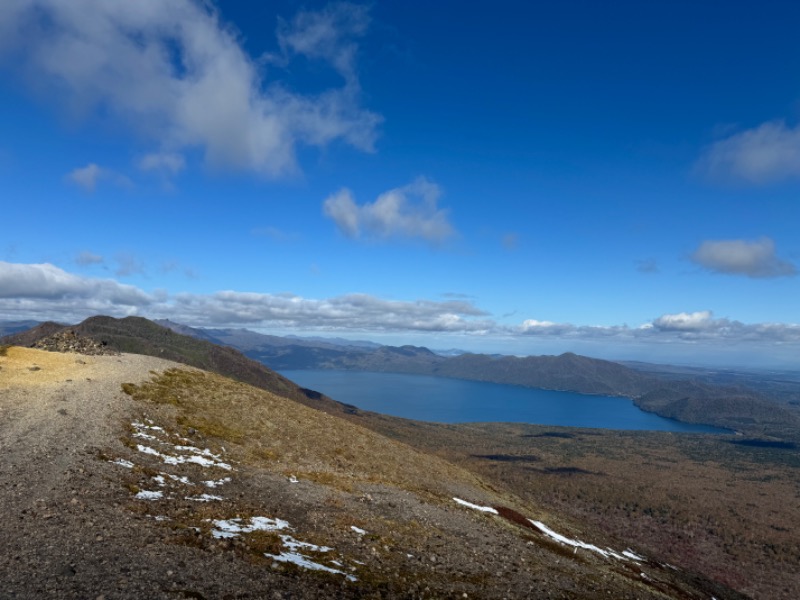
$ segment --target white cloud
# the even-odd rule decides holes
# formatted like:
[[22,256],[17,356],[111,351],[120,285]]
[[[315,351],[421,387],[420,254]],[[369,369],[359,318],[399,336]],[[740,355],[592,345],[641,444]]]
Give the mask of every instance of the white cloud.
[[70,180],[78,185],[88,192],[92,192],[95,190],[97,182],[102,172],[101,168],[96,163],[90,163],[85,167],[76,169],[70,172],[67,176]]
[[486,314],[470,303],[461,301],[438,302],[425,300],[413,301],[387,300],[364,294],[352,294],[326,299],[310,299],[288,294],[267,294],[226,291],[204,296],[185,294],[177,295],[174,300],[174,312],[194,323],[209,325],[215,324],[272,326],[338,330],[345,329],[368,331],[478,332],[493,327],[493,322],[474,319]]
[[329,62],[345,79],[348,84],[358,86],[355,71],[355,58],[357,47],[352,38],[365,34],[369,23],[368,7],[344,2],[330,4],[318,12],[302,11],[296,15],[291,24],[281,20],[278,32],[278,40],[284,55],[277,58],[277,62],[285,62],[288,56],[294,53]]
[[329,197],[323,202],[323,211],[326,216],[333,220],[339,230],[348,237],[357,238],[363,235],[373,238],[388,238],[399,237],[420,238],[432,243],[440,243],[456,233],[449,221],[447,211],[436,207],[441,193],[439,186],[425,178],[419,178],[410,184],[384,192],[373,202],[358,206],[349,190],[343,189]]
[[769,238],[763,237],[755,241],[735,240],[704,241],[690,257],[693,262],[714,272],[733,275],[743,275],[754,278],[770,278],[795,275],[798,271],[793,264],[777,257],[775,253],[775,243]]
[[[282,27],[279,37],[287,52],[308,54],[309,58],[332,61],[335,69],[346,69],[345,84],[310,95],[295,94],[275,79],[266,80],[259,64],[243,51],[240,41],[208,2],[190,0],[118,2],[102,0],[18,0],[4,5],[0,27],[0,50],[12,57],[33,85],[82,117],[99,107],[127,123],[136,134],[154,142],[158,149],[147,162],[175,168],[178,164],[173,158],[182,150],[200,147],[208,164],[214,168],[249,170],[268,176],[279,176],[295,170],[297,145],[322,146],[339,139],[363,150],[372,150],[380,117],[359,105],[359,91],[354,69],[355,44],[351,39],[361,31],[336,15],[356,12],[352,7],[326,8],[321,13],[305,12],[293,23]],[[310,32],[321,27],[316,23],[327,23],[326,35],[311,43]],[[87,172],[84,186],[92,181]]]
[[800,177],[800,126],[788,127],[783,121],[774,121],[762,124],[758,127],[734,134],[711,145],[705,152],[696,166],[699,171],[713,178],[743,180],[750,183],[759,184],[767,183],[784,179]]
[[77,306],[89,308],[114,307],[123,307],[128,310],[146,306],[152,302],[152,297],[133,286],[122,284],[110,279],[87,278],[71,274],[49,263],[39,264],[19,264],[0,261],[0,297],[3,305],[8,306],[23,301],[25,306],[37,306],[37,314],[41,314],[42,310],[52,309],[61,314],[64,308]]
[[519,326],[502,325],[470,301],[455,299],[442,301],[420,300],[389,300],[365,294],[350,294],[329,298],[314,299],[295,295],[229,291],[204,294],[149,292],[113,280],[77,276],[50,264],[21,264],[0,262],[0,319],[32,319],[77,322],[95,314],[118,316],[138,315],[150,318],[164,318],[194,326],[221,327],[243,327],[303,331],[360,333],[453,334],[500,340],[535,338],[547,343],[559,342],[566,348],[586,342],[599,342],[610,349],[613,344],[674,344],[677,348],[703,343],[709,348],[725,349],[737,344],[774,347],[800,343],[800,324],[782,323],[761,323],[747,324],[727,318],[715,318],[710,310],[665,314],[637,327],[624,325],[590,326],[526,318]]
[[95,163],[90,163],[84,167],[75,169],[67,174],[66,178],[73,183],[81,187],[87,192],[94,192],[98,183],[102,180],[111,182],[120,187],[128,188],[132,186],[132,182],[125,176],[112,170],[101,167]]
[[662,331],[694,331],[707,329],[713,324],[711,311],[706,310],[689,313],[684,312],[675,314],[666,314],[654,320],[652,325]]
[[185,160],[182,155],[175,153],[151,153],[142,157],[139,161],[138,165],[141,170],[146,171],[154,171],[172,175],[177,174],[185,168]]

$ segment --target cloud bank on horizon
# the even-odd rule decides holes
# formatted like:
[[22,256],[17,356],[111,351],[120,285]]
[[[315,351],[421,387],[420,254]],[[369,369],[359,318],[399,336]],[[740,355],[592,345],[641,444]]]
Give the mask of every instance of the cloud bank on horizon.
[[166,318],[199,326],[393,334],[424,343],[433,335],[464,336],[474,349],[501,347],[511,339],[516,353],[587,343],[602,347],[705,348],[710,353],[738,344],[766,361],[799,345],[800,126],[796,118],[797,88],[786,74],[800,72],[794,23],[800,18],[800,5],[785,4],[755,23],[745,5],[729,3],[725,28],[711,27],[717,15],[703,6],[677,3],[669,13],[633,0],[582,8],[579,20],[569,5],[502,1],[475,8],[449,0],[424,7],[317,0],[304,4],[200,1],[11,0],[0,4],[0,184],[6,226],[0,247],[0,319],[51,319],[75,321],[98,313]]
[[526,319],[519,325],[503,324],[468,300],[418,301],[388,300],[358,293],[324,299],[304,298],[296,295],[227,291],[204,294],[181,293],[170,295],[162,292],[150,293],[112,279],[97,279],[71,274],[50,264],[13,264],[0,261],[0,313],[9,318],[59,318],[73,323],[100,313],[116,316],[144,316],[149,318],[166,319],[198,327],[296,328],[309,331],[366,333],[375,332],[432,332],[479,336],[486,335],[560,337],[576,339],[599,339],[618,338],[671,341],[767,342],[800,343],[800,324],[746,324],[724,318],[715,318],[710,310],[688,313],[666,314],[633,328],[626,326],[591,326]]

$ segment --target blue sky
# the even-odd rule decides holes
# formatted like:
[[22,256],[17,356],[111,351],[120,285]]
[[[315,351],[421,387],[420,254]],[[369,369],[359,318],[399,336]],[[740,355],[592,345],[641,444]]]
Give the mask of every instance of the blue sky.
[[196,326],[244,327],[271,333],[322,334],[483,351],[534,354],[574,351],[595,356],[709,364],[800,366],[800,237],[800,45],[796,31],[800,10],[796,2],[439,2],[321,3],[227,1],[216,5],[185,0],[120,3],[97,0],[11,0],[0,7],[0,188],[3,227],[0,239],[0,318],[76,321],[96,313],[166,318]]

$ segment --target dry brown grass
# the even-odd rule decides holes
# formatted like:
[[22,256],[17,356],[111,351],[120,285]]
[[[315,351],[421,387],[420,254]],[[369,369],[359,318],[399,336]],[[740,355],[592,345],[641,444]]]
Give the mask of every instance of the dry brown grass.
[[447,462],[339,418],[307,407],[265,391],[212,374],[193,370],[172,369],[142,385],[125,385],[124,390],[136,399],[170,407],[174,410],[176,422],[186,430],[192,428],[220,441],[243,462],[267,468],[349,491],[359,482],[381,483],[438,496],[446,496],[460,489],[468,489],[493,499],[476,476]]
[[54,353],[38,350],[14,346],[6,347],[5,353],[0,353],[0,387],[46,386],[63,382],[68,379],[86,375],[91,372],[92,358],[71,354]]

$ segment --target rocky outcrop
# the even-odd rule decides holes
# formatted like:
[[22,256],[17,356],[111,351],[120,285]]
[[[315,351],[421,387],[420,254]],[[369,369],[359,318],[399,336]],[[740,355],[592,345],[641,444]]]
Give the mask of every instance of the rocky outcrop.
[[33,345],[34,348],[44,350],[58,352],[70,352],[88,355],[117,355],[120,353],[109,347],[103,342],[99,342],[93,339],[76,334],[73,330],[65,330],[53,334],[37,341]]

